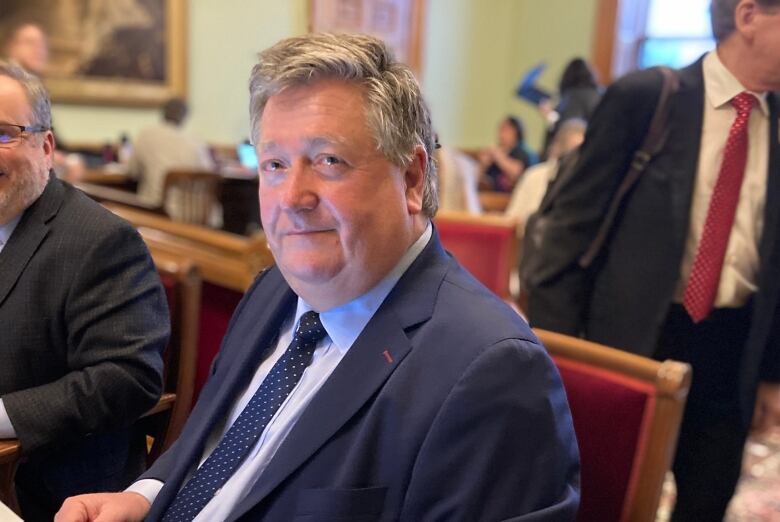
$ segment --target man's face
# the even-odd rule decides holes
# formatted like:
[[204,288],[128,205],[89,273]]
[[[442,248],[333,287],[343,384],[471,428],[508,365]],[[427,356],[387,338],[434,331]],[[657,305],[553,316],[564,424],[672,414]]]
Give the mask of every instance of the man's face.
[[421,214],[425,153],[418,147],[411,166],[405,169],[391,163],[379,151],[366,121],[361,87],[347,82],[325,80],[306,86],[286,89],[271,97],[264,109],[257,148],[260,180],[259,195],[262,223],[277,264],[291,288],[320,312],[354,299],[373,287],[395,266],[403,254],[424,229],[427,220]]
[[45,72],[49,57],[47,40],[45,35],[41,29],[35,25],[29,24],[21,27],[17,30],[9,45],[8,55],[19,64],[28,71],[39,75]]
[[[0,145],[0,224],[5,224],[28,207],[38,198],[45,188],[52,159],[54,143],[50,130],[44,133],[34,134],[24,133],[19,141],[6,145]],[[0,75],[0,123],[28,126],[33,124],[31,108],[23,87],[14,79]]]
[[780,7],[772,8],[758,8],[755,13],[753,51],[755,53],[756,63],[760,64],[762,68],[766,90],[780,90]]

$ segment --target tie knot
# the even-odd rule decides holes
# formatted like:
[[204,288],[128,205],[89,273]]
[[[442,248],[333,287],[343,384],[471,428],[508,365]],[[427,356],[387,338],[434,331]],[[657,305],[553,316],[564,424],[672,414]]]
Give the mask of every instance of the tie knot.
[[748,115],[751,111],[757,101],[754,95],[747,92],[743,92],[732,98],[731,103],[735,108],[737,112],[738,116]]
[[308,311],[301,316],[298,327],[296,331],[296,337],[305,342],[316,343],[327,335],[327,332],[322,324],[318,313],[313,311]]

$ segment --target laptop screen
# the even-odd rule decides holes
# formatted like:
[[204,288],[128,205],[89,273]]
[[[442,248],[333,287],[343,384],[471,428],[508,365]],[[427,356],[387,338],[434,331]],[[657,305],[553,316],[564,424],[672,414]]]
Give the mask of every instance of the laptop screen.
[[253,170],[258,168],[258,161],[255,149],[252,144],[244,143],[238,145],[237,149],[237,153],[240,164],[244,167]]

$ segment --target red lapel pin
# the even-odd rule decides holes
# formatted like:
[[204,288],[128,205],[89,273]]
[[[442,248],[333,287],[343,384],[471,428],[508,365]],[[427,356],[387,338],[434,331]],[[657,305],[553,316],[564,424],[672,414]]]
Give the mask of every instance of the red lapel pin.
[[390,354],[388,350],[383,351],[383,355],[387,361],[389,363],[393,363],[393,359]]

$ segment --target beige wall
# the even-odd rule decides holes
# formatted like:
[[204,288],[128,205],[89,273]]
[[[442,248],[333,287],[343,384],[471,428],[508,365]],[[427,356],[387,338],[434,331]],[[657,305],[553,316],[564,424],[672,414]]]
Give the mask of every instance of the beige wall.
[[[552,88],[563,66],[573,55],[590,55],[596,0],[428,0],[424,46],[423,88],[432,108],[434,121],[444,143],[464,147],[482,146],[493,141],[495,125],[502,116],[511,112],[522,116],[529,129],[529,140],[535,146],[541,137],[541,124],[534,110],[515,100],[513,88],[525,69],[544,59],[549,65],[542,82]],[[257,52],[281,38],[306,31],[307,0],[189,0],[189,98],[192,114],[187,127],[209,142],[228,143],[240,141],[248,135],[247,100],[247,78]],[[73,142],[100,142],[117,140],[123,130],[133,135],[144,126],[157,121],[159,113],[155,110],[55,105],[54,111],[55,124],[63,138]]]

